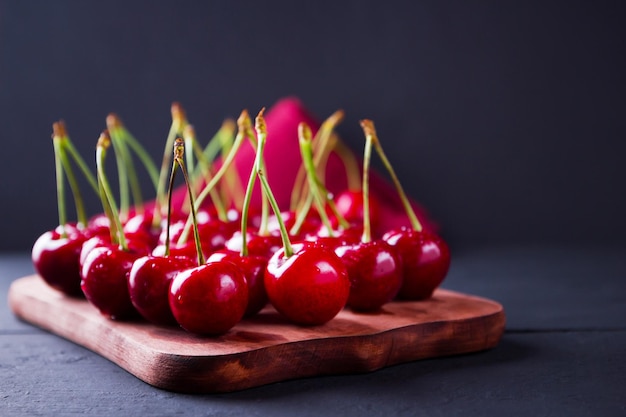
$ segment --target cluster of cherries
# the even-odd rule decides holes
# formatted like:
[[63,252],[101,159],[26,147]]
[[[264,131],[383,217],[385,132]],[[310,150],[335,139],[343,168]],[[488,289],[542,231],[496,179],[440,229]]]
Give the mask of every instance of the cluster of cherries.
[[[237,121],[237,135],[233,124],[226,124],[204,150],[200,147],[181,107],[175,103],[172,107],[173,120],[160,172],[115,115],[110,115],[96,146],[97,175],[93,175],[73,146],[62,122],[55,123],[53,136],[59,207],[59,227],[40,235],[33,247],[32,260],[37,273],[52,287],[69,296],[83,296],[104,315],[116,321],[140,316],[157,325],[178,325],[191,333],[220,336],[244,318],[257,314],[269,303],[289,321],[301,325],[322,325],[346,307],[360,312],[377,310],[394,299],[419,300],[429,298],[446,276],[451,259],[447,245],[438,235],[423,229],[382,149],[372,121],[361,121],[366,138],[361,189],[352,189],[332,198],[319,174],[330,151],[338,149],[332,130],[341,115],[337,113],[321,126],[315,138],[307,125],[301,122],[298,133],[302,162],[303,181],[299,182],[293,210],[280,211],[265,173],[263,153],[268,134],[262,109],[254,124],[245,110]],[[378,152],[398,191],[411,225],[373,237],[371,223],[377,202],[369,195],[369,169],[372,147]],[[256,156],[239,209],[228,208],[217,187],[227,183],[235,153],[246,139],[256,148]],[[78,166],[102,201],[103,213],[87,220],[71,162]],[[133,150],[142,160],[157,189],[153,208],[142,204],[131,156]],[[120,207],[116,202],[104,169],[106,153],[113,146],[120,180]],[[187,184],[184,204],[173,210],[172,198],[175,175],[181,171]],[[78,221],[72,224],[66,220],[64,198],[65,179],[72,189]],[[251,196],[257,180],[262,187],[261,210],[251,210]],[[213,143],[222,143],[223,157],[219,168],[207,161],[220,149]],[[225,148],[223,137],[230,130],[234,139]],[[214,204],[203,204],[208,197]],[[135,204],[130,206],[131,193]]]

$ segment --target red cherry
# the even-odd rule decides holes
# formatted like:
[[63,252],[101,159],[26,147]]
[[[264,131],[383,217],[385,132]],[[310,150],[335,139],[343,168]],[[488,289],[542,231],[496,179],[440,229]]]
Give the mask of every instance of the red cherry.
[[401,229],[388,232],[382,238],[395,248],[401,259],[403,271],[403,284],[398,295],[401,299],[420,300],[429,298],[437,287],[442,283],[446,276],[450,265],[450,251],[448,246],[442,238],[430,232],[419,231],[406,227]]
[[396,253],[385,241],[375,240],[365,243],[359,243],[354,245],[338,247],[335,252],[346,266],[351,284],[350,295],[347,303],[352,309],[362,311],[369,311],[378,309],[391,300],[396,296],[402,284],[402,274],[400,262]]
[[[307,234],[316,232],[319,229],[321,222],[318,216],[311,211],[300,228],[298,235],[303,236]],[[297,213],[290,211],[283,211],[281,214],[281,218],[287,230],[291,230],[297,219]],[[279,231],[279,222],[275,215],[270,215],[268,223],[268,231],[278,233]]]
[[80,286],[81,279],[80,274],[79,257],[82,246],[86,238],[81,232],[72,225],[66,225],[65,229],[68,237],[63,237],[61,225],[54,230],[46,232],[39,237],[35,242],[32,249],[31,256],[35,270],[43,279],[47,284],[59,291],[71,296],[82,296],[82,292]]
[[113,319],[123,319],[135,315],[136,311],[131,302],[128,289],[128,277],[134,261],[143,254],[125,251],[114,245],[97,246],[87,254],[81,269],[81,288],[87,299],[93,305],[104,315]]
[[207,260],[207,262],[230,262],[236,265],[243,273],[247,283],[248,291],[248,305],[246,309],[245,316],[251,316],[259,312],[267,303],[268,299],[264,284],[264,274],[267,263],[267,258],[263,256],[257,256],[250,254],[247,256],[241,256],[239,252],[234,252],[224,250],[213,253]]
[[348,299],[350,284],[346,268],[338,257],[327,248],[316,246],[309,242],[293,243],[293,255],[285,259],[284,249],[278,250],[269,261],[266,269],[264,281],[267,293],[271,303],[279,312],[293,322],[306,325],[319,325],[327,322],[336,316],[344,307]]
[[225,333],[239,322],[245,313],[248,302],[248,291],[245,277],[238,267],[229,262],[212,262],[180,272],[172,281],[169,293],[169,304],[174,317],[181,327],[190,332],[205,335],[219,335]]
[[110,221],[106,215],[102,213],[91,218],[88,223],[86,234],[89,238],[91,237],[110,234]]
[[[170,256],[183,257],[195,260],[197,259],[197,251],[194,240],[189,240],[181,245],[174,243],[170,244],[169,250],[170,252]],[[157,257],[165,257],[165,245],[163,244],[158,245],[152,250],[151,255]],[[204,245],[202,246],[203,256],[205,257],[208,252]]]
[[172,279],[181,271],[194,266],[194,261],[186,257],[176,257],[172,256],[166,257],[145,256],[139,258],[134,262],[129,274],[128,283],[129,296],[133,305],[146,320],[159,325],[176,325],[175,319],[171,312],[169,305],[169,289]]
[[135,236],[144,240],[149,246],[154,247],[158,244],[159,231],[154,229],[152,222],[153,220],[152,215],[144,214],[135,214],[126,221],[123,227],[126,238],[131,238]]
[[[83,266],[88,255],[92,250],[100,246],[113,246],[111,240],[110,233],[97,235],[86,240],[82,245],[79,258],[80,270]],[[149,254],[151,250],[150,246],[142,239],[137,239],[131,236],[131,237],[127,239],[127,244],[130,251],[141,256]]]
[[[265,236],[261,236],[255,233],[246,233],[246,242],[249,255],[261,256],[269,259],[276,251],[282,247],[282,241],[280,235],[273,234]],[[236,232],[226,243],[225,247],[230,251],[235,252],[241,252],[243,241],[242,236],[240,232]]]
[[[338,195],[335,201],[336,207],[339,213],[350,223],[356,225],[362,225],[364,218],[364,205],[363,192],[360,190],[346,190]],[[369,197],[369,208],[371,227],[375,229],[379,220],[379,203],[371,194]]]

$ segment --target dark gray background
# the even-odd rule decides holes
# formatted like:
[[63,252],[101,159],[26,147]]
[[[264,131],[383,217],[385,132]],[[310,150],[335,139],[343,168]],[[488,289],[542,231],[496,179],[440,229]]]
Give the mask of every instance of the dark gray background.
[[[109,112],[116,111],[156,158],[160,154],[169,123],[169,104],[181,100],[197,130],[207,135],[215,131],[224,117],[237,115],[242,108],[257,109],[288,95],[298,95],[319,119],[342,107],[348,116],[338,131],[355,150],[363,149],[358,119],[374,118],[389,155],[410,194],[425,205],[454,248],[522,243],[619,243],[624,241],[626,108],[625,6],[620,2],[558,1],[480,2],[452,1],[316,1],[306,5],[291,1],[230,2],[6,1],[0,2],[0,133],[3,143],[0,218],[3,237],[0,250],[28,250],[37,236],[57,223],[51,123],[65,118],[71,135],[83,155],[92,162],[95,142]],[[88,204],[93,214],[99,209],[93,197]]]

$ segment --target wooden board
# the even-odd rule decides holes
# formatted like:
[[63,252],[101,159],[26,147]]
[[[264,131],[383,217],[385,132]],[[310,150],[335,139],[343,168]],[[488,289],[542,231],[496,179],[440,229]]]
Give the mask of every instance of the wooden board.
[[432,299],[418,302],[390,302],[378,313],[358,314],[346,309],[324,326],[302,327],[289,324],[272,307],[267,307],[256,317],[242,321],[222,337],[198,337],[177,328],[158,327],[144,322],[120,322],[107,319],[85,300],[68,298],[50,288],[38,277],[33,275],[15,280],[9,289],[9,304],[14,313],[22,319],[85,347],[110,360],[147,383],[167,390],[192,393],[229,392],[284,380],[321,375],[367,372],[403,362],[479,351],[495,347],[502,336],[505,320],[503,308],[498,302],[442,289],[437,290]]

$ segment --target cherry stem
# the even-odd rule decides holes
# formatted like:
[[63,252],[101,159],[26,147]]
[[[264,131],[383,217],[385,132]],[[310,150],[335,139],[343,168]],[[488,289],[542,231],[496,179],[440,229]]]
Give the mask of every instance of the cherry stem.
[[79,227],[85,227],[88,221],[81,192],[69,160],[63,146],[60,146],[61,155],[61,160],[74,200],[78,223]]
[[247,238],[247,231],[249,212],[250,205],[253,192],[256,181],[257,174],[256,171],[256,166],[253,165],[250,173],[246,190],[243,201],[243,204],[241,214],[241,224],[240,231],[242,239],[242,245],[240,253],[241,256],[244,257],[248,255]]
[[[333,131],[338,124],[344,119],[344,111],[338,110],[325,120],[320,127],[313,140],[315,148],[315,166],[319,173],[319,166],[324,156],[324,150],[328,148]],[[302,206],[304,201],[308,198],[306,191],[307,185],[306,170],[303,163],[301,164],[298,171],[292,192],[290,206],[291,210],[295,210],[300,206]]]
[[[270,236],[269,225],[270,206],[267,195],[263,192],[261,194],[261,217],[259,227],[257,233],[261,236]],[[258,142],[250,120],[249,118],[243,122],[243,126],[245,134],[254,149],[258,148]],[[265,172],[265,160],[264,155],[261,155],[261,170]],[[255,169],[254,164],[252,169]]]
[[312,136],[309,126],[304,123],[300,123],[298,127],[299,141],[300,148],[302,159],[307,175],[310,190],[315,202],[320,217],[327,230],[330,237],[334,237],[334,235],[331,224],[325,209],[325,202],[320,193],[320,188],[318,185],[321,183],[317,175],[314,162],[311,136]]
[[[229,206],[236,206],[235,201],[240,201],[243,197],[241,187],[241,182],[237,172],[231,165],[225,172],[222,184],[221,196],[222,200],[227,201]],[[221,135],[221,146],[222,159],[226,158],[232,149],[233,145],[233,136]]]
[[149,155],[141,145],[124,126],[121,120],[116,114],[110,113],[105,120],[116,152],[120,152],[126,168],[130,187],[136,212],[143,213],[143,200],[140,183],[135,169],[130,151],[131,149],[137,155],[146,169],[156,190],[158,179],[158,172],[154,163]]
[[107,150],[111,145],[111,139],[107,130],[105,130],[100,136],[97,143],[96,152],[97,177],[99,181],[104,199],[103,206],[106,201],[110,209],[108,213],[111,226],[115,226],[117,242],[124,251],[128,251],[128,247],[120,219],[119,213],[104,169]]
[[[200,151],[202,154],[202,158],[194,148],[194,152],[198,161],[206,161],[205,164],[206,167],[210,166],[210,162],[214,161],[217,155],[220,151],[223,140],[222,136],[233,137],[236,125],[234,121],[230,119],[226,119],[218,131],[210,140],[204,149]],[[202,165],[196,165],[194,172],[190,173],[190,178],[195,182],[202,172]]]
[[121,124],[118,128],[118,133],[124,142],[133,150],[144,166],[151,180],[156,191],[158,186],[159,176],[159,172],[153,160],[149,154],[136,138]]
[[172,121],[165,145],[161,168],[159,173],[153,218],[153,225],[157,227],[160,223],[162,214],[161,209],[164,205],[165,193],[167,174],[171,160],[171,150],[174,144],[174,142],[186,123],[186,116],[184,110],[180,104],[175,101],[171,106]]
[[[199,210],[204,201],[211,191],[223,176],[232,163],[236,154],[242,143],[245,137],[243,129],[239,129],[231,150],[219,169],[210,181],[206,184],[201,192],[197,197],[194,206],[195,210]],[[192,224],[192,219],[190,215],[180,236],[178,242],[180,244],[184,243],[188,237]],[[245,109],[239,117],[238,124],[241,119],[247,117],[249,118],[247,111]]]
[[63,147],[69,154],[82,172],[85,177],[96,194],[99,195],[99,190],[98,183],[96,177],[91,171],[87,164],[76,149],[68,136],[65,132],[62,136],[62,140],[61,143]]
[[419,232],[423,230],[423,227],[418,219],[416,214],[391,164],[386,156],[378,138],[373,121],[368,120],[361,121],[361,125],[365,133],[366,137],[370,137],[379,156],[392,179],[413,229]]
[[112,143],[115,156],[118,175],[120,206],[120,218],[127,221],[129,211],[130,201],[128,167],[127,159],[122,149],[124,145],[115,137],[110,136],[111,142]]
[[67,234],[65,227],[67,220],[65,200],[64,181],[64,172],[61,159],[61,154],[62,152],[60,140],[56,133],[56,123],[54,127],[55,133],[53,136],[53,142],[55,166],[57,201],[59,224],[62,227],[61,238],[67,238]]
[[[187,125],[183,132],[183,136],[186,148],[194,150],[198,157],[198,164],[207,182],[211,180],[211,175],[209,167],[210,164],[205,160],[196,138],[195,130],[192,125]],[[225,207],[219,194],[216,189],[212,189],[209,194],[212,202],[216,210],[219,219],[223,221],[227,221],[227,213]],[[196,182],[192,180],[190,176],[191,188],[195,189],[194,185]],[[186,157],[186,161],[193,161],[193,158]],[[192,152],[185,153],[189,156]]]
[[255,120],[255,127],[257,134],[257,150],[254,165],[255,168],[263,189],[273,210],[279,225],[280,232],[283,245],[284,257],[288,258],[292,256],[294,252],[293,248],[291,244],[285,224],[282,218],[280,209],[272,192],[268,181],[263,171],[263,153],[267,136],[267,129],[263,115],[265,109],[263,108],[258,114]]
[[165,245],[164,256],[167,257],[170,255],[171,237],[171,232],[170,228],[171,222],[172,200],[175,176],[176,176],[176,170],[178,166],[177,162],[174,160],[172,164],[171,172],[169,181],[168,190],[168,205],[166,225],[166,232]]
[[346,170],[347,184],[349,190],[360,190],[362,185],[358,162],[354,154],[342,141],[338,140],[335,145],[334,150],[341,160]]
[[174,162],[177,163],[180,168],[184,178],[188,192],[193,226],[194,236],[197,255],[198,266],[205,264],[205,258],[202,250],[199,233],[193,193],[187,170],[185,166],[184,158],[185,148],[184,140],[180,138],[176,138],[174,146]]
[[290,230],[291,236],[297,236],[300,232],[301,228],[309,213],[313,203],[314,199],[313,195],[310,192],[305,200],[298,209],[296,219]]
[[364,152],[363,165],[362,193],[363,197],[363,233],[361,239],[362,243],[368,243],[372,241],[371,230],[369,197],[369,175],[371,158],[372,144],[373,140],[371,135],[366,135],[366,140]]

